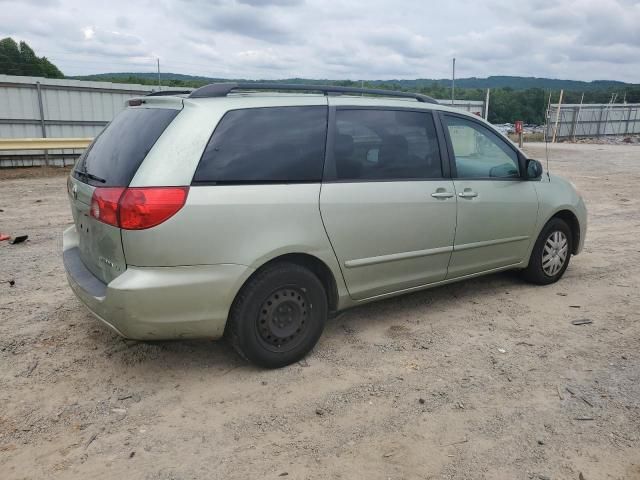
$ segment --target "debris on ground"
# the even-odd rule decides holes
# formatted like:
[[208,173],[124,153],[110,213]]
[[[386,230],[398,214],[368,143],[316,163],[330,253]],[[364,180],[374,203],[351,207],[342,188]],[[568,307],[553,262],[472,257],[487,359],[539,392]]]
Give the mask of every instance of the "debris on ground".
[[592,407],[593,407],[593,404],[583,396],[581,396],[580,399],[589,406]]
[[461,440],[455,441],[447,444],[441,445],[444,447],[458,445],[463,444],[468,442],[468,437],[467,439],[466,437]]
[[589,137],[577,138],[574,142],[571,138],[561,139],[557,140],[561,143],[590,144],[599,145],[640,145],[640,135],[622,136],[624,135],[604,135],[597,137]]
[[13,245],[18,244],[25,242],[28,238],[28,235],[20,235],[18,236],[17,236],[9,243]]
[[576,326],[581,325],[585,325],[594,323],[593,322],[593,321],[589,319],[578,319],[580,320],[575,320],[571,321],[571,324]]
[[86,443],[84,449],[86,450],[96,439],[98,435],[98,433],[93,433],[95,434],[92,434]]

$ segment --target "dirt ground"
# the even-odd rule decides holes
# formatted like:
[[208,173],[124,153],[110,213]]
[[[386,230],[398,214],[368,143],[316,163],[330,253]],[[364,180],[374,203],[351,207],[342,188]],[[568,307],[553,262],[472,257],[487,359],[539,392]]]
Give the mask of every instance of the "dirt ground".
[[[583,194],[589,209],[589,231],[584,253],[574,258],[563,280],[547,288],[524,284],[514,273],[500,274],[413,294],[351,310],[330,321],[315,351],[303,362],[273,372],[246,365],[224,342],[203,341],[150,343],[127,342],[107,330],[82,307],[66,284],[61,258],[61,232],[71,222],[63,176],[0,180],[0,232],[30,235],[24,245],[0,245],[0,479],[44,478],[209,479],[291,478],[296,479],[640,479],[640,215],[640,146],[561,144],[550,149],[551,171],[569,177]],[[544,159],[544,146],[529,145],[533,158]],[[594,323],[575,327],[571,320],[588,319]]]

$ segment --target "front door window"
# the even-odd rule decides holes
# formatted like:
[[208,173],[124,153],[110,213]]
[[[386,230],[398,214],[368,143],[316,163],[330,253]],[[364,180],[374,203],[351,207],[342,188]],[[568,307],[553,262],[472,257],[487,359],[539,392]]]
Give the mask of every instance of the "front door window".
[[453,148],[455,160],[455,166],[458,178],[516,178],[520,176],[517,154],[503,139],[483,126],[473,121],[454,116],[446,115],[445,120]]

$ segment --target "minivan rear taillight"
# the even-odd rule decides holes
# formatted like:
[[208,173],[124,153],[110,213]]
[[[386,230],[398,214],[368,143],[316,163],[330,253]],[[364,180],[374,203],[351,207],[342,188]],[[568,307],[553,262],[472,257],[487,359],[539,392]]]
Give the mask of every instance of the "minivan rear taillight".
[[188,193],[189,187],[155,187],[151,188],[127,188],[120,199],[120,228],[133,230],[150,228],[162,223],[179,211],[184,206]]
[[98,187],[94,191],[91,203],[90,215],[103,223],[129,230],[137,230],[150,228],[161,224],[179,211],[184,205],[187,198],[189,187],[136,187],[132,188],[112,187]]
[[92,196],[90,211],[90,215],[102,222],[114,226],[119,226],[118,213],[118,204],[123,192],[126,189],[122,187],[104,187],[102,188],[96,188]]

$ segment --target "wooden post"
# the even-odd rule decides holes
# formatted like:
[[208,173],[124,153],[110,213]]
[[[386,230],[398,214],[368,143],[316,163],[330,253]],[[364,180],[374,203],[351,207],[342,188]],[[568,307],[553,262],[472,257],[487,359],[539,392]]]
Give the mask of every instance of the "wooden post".
[[[627,119],[625,123],[625,131],[624,135],[627,135],[629,132],[629,124],[630,124],[632,108],[631,107],[627,107],[628,109],[628,114]],[[626,98],[625,101],[626,103]]]
[[[37,97],[39,110],[41,129],[42,138],[46,138],[47,136],[46,128],[45,123],[42,93],[41,85],[39,81],[36,82]],[[46,172],[48,170],[49,162],[48,150],[44,150],[44,167]]]
[[563,96],[563,90],[561,90],[560,93],[559,101],[556,114],[555,124],[553,134],[552,143],[556,143],[557,133],[558,126],[561,108]]
[[[610,101],[603,111],[605,115],[604,124],[604,128],[602,134],[602,136],[606,136],[607,132],[607,128],[609,116],[609,111],[617,96],[617,94],[612,94]],[[601,123],[602,121],[602,114],[601,116]],[[599,133],[600,131],[600,124],[599,126]],[[597,136],[601,136],[600,134]]]
[[576,131],[578,123],[579,123],[579,119],[584,98],[584,93],[582,93],[580,104],[578,108],[577,112],[574,118],[573,126],[572,131],[572,141],[575,142],[576,140]]

